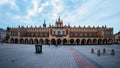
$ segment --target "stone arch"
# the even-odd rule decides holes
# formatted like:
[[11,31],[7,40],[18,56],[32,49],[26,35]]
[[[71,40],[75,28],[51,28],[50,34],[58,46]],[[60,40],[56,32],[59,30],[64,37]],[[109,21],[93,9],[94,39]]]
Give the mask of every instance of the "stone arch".
[[113,39],[111,38],[109,38],[107,42],[109,43],[107,44],[112,44],[113,43]]
[[26,37],[25,40],[25,42],[23,43],[28,44],[29,42],[29,41]]
[[63,45],[65,45],[67,43],[67,39],[63,39]]
[[86,44],[86,40],[84,39],[82,39],[81,42],[82,45],[85,45]]
[[38,40],[40,41],[40,44],[44,44],[44,43],[43,39]]
[[47,39],[45,39],[45,44],[49,45],[47,44],[49,44],[49,40]]
[[70,42],[70,44],[74,44],[74,39],[71,39]]
[[76,42],[78,46],[80,43],[80,39],[76,39]]
[[57,45],[61,44],[61,39],[57,39]]
[[93,44],[97,44],[97,39],[93,39]]
[[38,44],[38,39],[36,39],[38,38],[34,39],[34,44]]
[[56,43],[55,39],[52,39],[51,42],[52,45],[56,45]]
[[11,38],[10,41],[10,43],[14,43],[14,38]]
[[22,38],[20,38],[20,43],[23,44],[24,44],[24,39]]
[[91,39],[88,39],[87,42],[88,45],[92,44],[92,43]]
[[18,38],[15,38],[15,43],[18,43]]
[[103,44],[107,44],[107,39],[103,39]]
[[33,45],[33,39],[32,38],[29,40],[31,45],[32,43]]
[[102,39],[98,39],[98,43],[99,45],[102,44]]

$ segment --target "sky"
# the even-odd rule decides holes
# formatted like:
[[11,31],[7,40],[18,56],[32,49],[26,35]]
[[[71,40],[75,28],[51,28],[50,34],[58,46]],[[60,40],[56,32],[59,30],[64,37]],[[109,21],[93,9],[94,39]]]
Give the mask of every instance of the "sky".
[[118,33],[116,32],[120,31],[120,0],[0,0],[0,28],[4,28],[5,29],[8,27],[28,26],[42,26],[45,19],[46,21],[47,26],[49,26],[49,24],[54,25],[59,16],[63,20],[63,24],[66,25],[70,24],[72,26],[92,26],[105,26],[110,27],[114,29],[114,33]]

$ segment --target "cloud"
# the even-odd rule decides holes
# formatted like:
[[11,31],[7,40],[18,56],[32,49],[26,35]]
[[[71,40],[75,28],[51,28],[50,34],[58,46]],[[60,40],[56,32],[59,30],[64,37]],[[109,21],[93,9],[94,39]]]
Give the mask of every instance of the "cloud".
[[0,4],[3,4],[9,2],[9,0],[0,0]]
[[81,6],[77,8],[77,9],[67,13],[64,17],[67,18],[68,16],[68,18],[72,17],[73,18],[70,18],[74,20],[72,21],[73,23],[76,19],[76,21],[81,20],[88,17],[90,14],[91,16],[91,14],[98,4],[102,2],[100,1],[90,0],[92,1],[83,2]]
[[38,10],[39,1],[37,0],[32,0],[33,8],[28,11],[28,16],[32,16],[36,14]]
[[63,0],[51,0],[50,4],[52,5],[53,9],[51,13],[52,15],[51,16],[52,21],[53,20],[59,16],[59,13],[63,11],[64,7]]
[[[33,8],[29,9],[28,12],[28,16],[37,16],[37,14],[41,13],[43,11],[44,7],[49,5],[49,3],[48,2],[42,3],[39,2],[41,1],[37,0],[32,0]],[[43,5],[38,5],[41,4],[42,4]]]
[[[104,21],[107,17],[109,20],[109,17],[114,15],[115,14],[116,14],[116,11],[117,11],[117,14],[119,12],[117,9],[115,12],[115,10],[110,10],[113,8],[110,8],[109,7],[112,5],[111,2],[110,2],[108,7],[107,5],[105,7],[109,8],[110,9],[108,10],[105,9],[107,8],[104,9],[104,5],[103,7],[104,4],[109,2],[108,0],[107,1],[99,0],[101,1],[95,0],[92,0],[88,1],[82,2],[81,6],[78,7],[74,10],[69,12],[63,13],[65,14],[61,16],[63,17],[65,23],[68,24],[66,23],[71,23],[71,25],[77,25],[75,26],[80,25],[87,25],[85,26],[91,25],[95,25],[99,26],[99,24],[102,25],[103,24],[104,25],[106,24],[102,22],[102,20]],[[101,21],[101,22],[102,23],[97,23],[99,22]]]
[[19,10],[19,9],[14,0],[0,0],[0,5],[6,4],[6,3],[10,4],[10,5],[12,9],[15,8],[13,9]]
[[[33,8],[29,9],[28,12],[28,16],[37,16],[41,13],[43,17],[47,16],[49,18],[47,19],[54,20],[55,20],[55,17],[56,19],[59,15],[59,13],[62,13],[64,8],[63,0],[48,0],[42,3],[40,1],[36,0],[32,0]],[[46,11],[48,12],[44,14],[44,12],[42,11],[47,10],[49,11]],[[49,7],[49,6],[51,7],[46,9],[46,7]],[[52,9],[50,9],[50,8],[51,8]],[[42,14],[42,12],[43,12],[43,13]],[[48,10],[48,9],[49,9],[49,10]]]
[[[108,26],[112,24],[114,28],[116,24],[114,25],[115,22],[120,22],[120,20],[118,20],[120,17],[120,11],[119,7],[120,5],[118,0],[0,0],[0,22],[2,22],[6,23],[8,21],[13,22],[19,24],[23,23],[29,25],[33,25],[37,24],[38,25],[42,25],[44,19],[48,20],[47,21],[47,23],[55,24],[55,20],[60,16],[63,20],[64,24],[68,24],[69,22],[73,27],[73,25],[78,26],[78,25],[85,26],[83,25],[89,26],[87,25],[96,26],[103,25],[107,24]],[[113,21],[114,23],[112,23]],[[3,19],[5,20],[2,20]]]
[[12,17],[15,19],[20,21],[18,22],[27,23],[25,24],[30,24],[31,23],[32,25],[33,21],[30,17],[26,16],[25,16],[16,15]]
[[49,5],[49,2],[44,2],[46,3],[42,3],[41,7],[38,8],[38,13],[41,13],[44,8],[45,7]]

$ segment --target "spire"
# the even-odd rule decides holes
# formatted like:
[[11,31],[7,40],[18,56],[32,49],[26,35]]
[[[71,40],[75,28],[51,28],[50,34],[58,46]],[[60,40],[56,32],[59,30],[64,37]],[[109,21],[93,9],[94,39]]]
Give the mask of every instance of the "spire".
[[106,24],[105,27],[106,29]]
[[68,23],[68,27],[70,27],[70,23]]
[[46,23],[46,20],[44,20],[44,23]]
[[56,25],[54,26],[58,27],[62,27],[63,25],[63,21],[60,20],[60,15],[57,21],[56,20]]
[[60,17],[59,15],[58,21],[60,22]]
[[46,20],[44,20],[43,27],[46,27]]
[[51,27],[51,24],[49,22],[49,27]]

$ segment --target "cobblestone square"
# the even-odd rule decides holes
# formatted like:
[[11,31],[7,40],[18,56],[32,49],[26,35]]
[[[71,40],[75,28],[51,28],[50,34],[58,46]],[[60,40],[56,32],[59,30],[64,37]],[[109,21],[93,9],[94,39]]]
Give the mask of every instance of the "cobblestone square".
[[[16,44],[2,44],[4,45],[0,45],[0,68],[120,68],[120,64],[119,66],[120,60],[120,45],[67,45],[69,46],[60,45],[57,47],[53,45],[49,46],[47,45],[43,45],[43,49],[41,54],[36,54],[35,51],[35,47],[34,45]],[[110,54],[112,49],[116,50],[115,51],[115,55],[112,55]],[[101,51],[101,55],[99,56],[97,56],[97,50],[99,50]],[[106,47],[106,52],[104,55],[102,52],[104,47],[105,49]],[[93,54],[91,54],[91,49],[93,48],[95,53]]]

